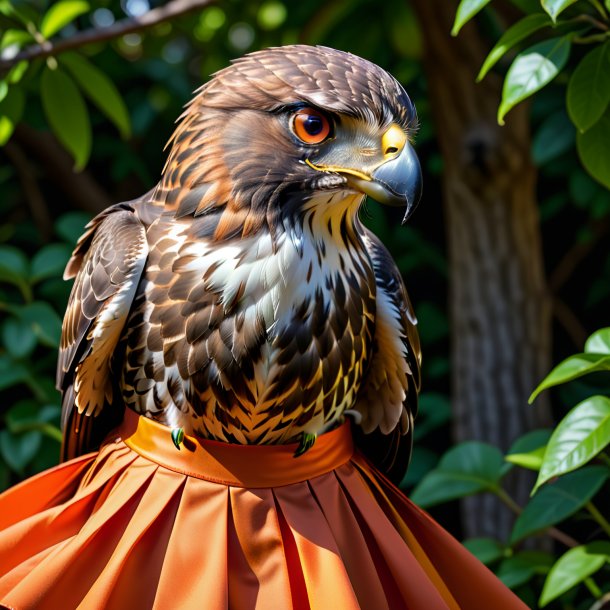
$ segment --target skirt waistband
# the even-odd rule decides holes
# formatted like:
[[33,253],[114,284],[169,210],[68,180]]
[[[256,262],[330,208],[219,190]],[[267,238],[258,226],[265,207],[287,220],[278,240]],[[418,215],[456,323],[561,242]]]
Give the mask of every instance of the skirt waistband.
[[336,429],[319,436],[313,446],[304,455],[293,457],[298,444],[272,445],[240,445],[185,436],[179,450],[173,444],[170,428],[126,409],[123,424],[109,437],[108,442],[121,440],[131,449],[145,458],[173,471],[198,478],[236,487],[259,488],[277,487],[300,482],[332,471],[350,460],[354,452],[352,437],[348,421]]

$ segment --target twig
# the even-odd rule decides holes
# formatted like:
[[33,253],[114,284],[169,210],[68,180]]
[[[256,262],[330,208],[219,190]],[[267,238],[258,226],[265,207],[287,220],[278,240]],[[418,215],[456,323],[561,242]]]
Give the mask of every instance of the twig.
[[577,242],[566,252],[551,274],[549,280],[549,287],[552,293],[556,294],[571,276],[575,269],[589,254],[594,248],[602,237],[607,233],[610,227],[610,220],[606,217],[589,225],[593,236],[586,242]]
[[92,28],[78,33],[65,39],[54,42],[48,41],[25,48],[10,59],[0,60],[0,72],[7,71],[21,61],[55,56],[65,51],[83,46],[91,43],[100,42],[145,29],[176,17],[212,4],[214,0],[173,0],[167,4],[151,10],[139,17],[127,18],[116,22],[112,25],[104,28]]
[[38,160],[49,178],[59,187],[76,206],[92,214],[96,214],[113,203],[115,199],[101,187],[87,171],[77,173],[73,172],[73,161],[50,133],[39,132],[23,123],[15,129],[14,140],[20,144],[29,158]]
[[574,21],[580,21],[585,22],[603,31],[608,31],[609,28],[608,25],[592,16],[587,14],[582,14],[574,18]]
[[[548,535],[568,547],[572,548],[580,545],[575,539],[554,527],[548,527],[545,531]],[[520,515],[524,510],[507,494],[505,490],[501,488],[498,488],[493,491],[497,497],[513,512],[517,515]]]

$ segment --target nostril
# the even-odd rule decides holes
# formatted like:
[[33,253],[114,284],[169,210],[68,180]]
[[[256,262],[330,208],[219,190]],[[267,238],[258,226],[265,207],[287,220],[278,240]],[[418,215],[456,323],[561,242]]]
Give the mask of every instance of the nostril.
[[387,148],[385,152],[386,155],[391,154],[397,153],[398,152],[398,148],[393,146],[391,146]]

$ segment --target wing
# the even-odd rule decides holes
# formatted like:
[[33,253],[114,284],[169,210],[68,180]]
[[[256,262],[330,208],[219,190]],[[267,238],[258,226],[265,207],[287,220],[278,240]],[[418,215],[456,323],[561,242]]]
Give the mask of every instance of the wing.
[[420,385],[421,350],[416,326],[417,322],[401,276],[390,254],[375,235],[367,231],[364,242],[373,265],[376,281],[376,315],[372,357],[354,409],[362,414],[361,430],[356,432],[356,441],[364,453],[397,483],[402,479],[409,463],[412,446],[413,421],[417,411],[417,395]]
[[118,204],[101,213],[88,224],[66,268],[64,280],[76,276],[63,323],[57,374],[57,387],[62,393],[62,425],[64,436],[62,447],[62,460],[70,459],[95,448],[110,430],[122,420],[123,408],[113,404],[113,378],[112,371],[113,357],[131,307],[148,253],[145,228],[129,204]]

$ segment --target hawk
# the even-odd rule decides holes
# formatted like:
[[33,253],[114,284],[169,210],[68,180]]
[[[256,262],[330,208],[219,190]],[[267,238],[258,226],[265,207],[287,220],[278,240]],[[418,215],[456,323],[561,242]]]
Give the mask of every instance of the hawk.
[[107,209],[89,224],[66,268],[66,277],[76,277],[64,322],[57,382],[63,393],[64,463],[0,495],[0,607],[45,610],[61,608],[114,609],[326,609],[527,610],[502,583],[427,515],[417,508],[378,469],[382,467],[397,481],[403,474],[409,455],[420,373],[420,353],[415,320],[399,271],[381,242],[362,225],[357,214],[366,196],[412,211],[420,193],[420,168],[411,143],[416,126],[415,110],[403,88],[381,68],[352,55],[321,47],[291,46],[252,53],[215,75],[188,106],[171,140],[171,149],[159,184],[145,196]]
[[414,209],[420,194],[421,170],[411,144],[417,128],[416,110],[402,86],[383,69],[357,56],[327,48],[296,45],[259,51],[238,59],[200,88],[187,107],[170,142],[170,152],[159,184],[143,197],[107,209],[88,225],[67,266],[65,278],[76,277],[63,326],[57,383],[63,394],[64,460],[92,450],[121,419],[124,407],[186,434],[238,444],[300,443],[299,453],[306,450],[318,435],[353,414],[361,429],[358,440],[364,451],[399,480],[408,462],[420,377],[420,351],[415,318],[400,273],[383,243],[360,222],[359,211],[367,194],[382,203]]

